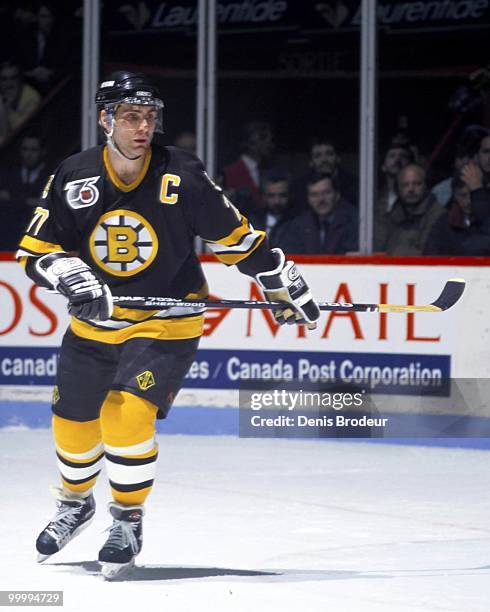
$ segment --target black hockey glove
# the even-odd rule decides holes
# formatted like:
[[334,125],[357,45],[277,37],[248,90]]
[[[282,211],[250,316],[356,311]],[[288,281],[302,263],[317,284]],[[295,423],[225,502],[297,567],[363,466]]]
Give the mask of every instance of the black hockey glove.
[[111,317],[113,308],[112,295],[109,288],[86,263],[77,257],[73,257],[63,252],[57,252],[43,256],[36,261],[36,268],[39,274],[57,291],[68,299],[68,311],[71,315],[83,320],[93,319],[98,320],[106,320]]
[[256,279],[264,292],[268,300],[289,303],[290,307],[274,310],[274,317],[279,324],[300,324],[305,323],[309,329],[316,329],[316,322],[320,315],[320,311],[308,285],[298,271],[293,261],[286,261],[283,250],[276,248],[271,251],[278,265],[274,270],[257,274]]

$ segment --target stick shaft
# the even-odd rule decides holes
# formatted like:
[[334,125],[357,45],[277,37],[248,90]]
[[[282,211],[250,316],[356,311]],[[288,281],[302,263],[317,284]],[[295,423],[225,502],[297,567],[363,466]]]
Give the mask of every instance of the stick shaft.
[[[263,309],[271,310],[287,306],[287,303],[278,302],[258,301],[232,300],[173,300],[157,298],[132,298],[130,299],[114,297],[114,304],[121,307],[128,308],[148,309],[149,310],[179,307],[183,308],[198,307],[203,307],[221,309]],[[379,304],[355,304],[328,302],[321,302],[317,304],[322,311],[360,311],[373,312],[379,310]]]
[[[465,286],[465,281],[461,279],[452,279],[447,281],[440,295],[434,302],[424,305],[415,305],[356,303],[318,302],[321,311],[353,312],[396,312],[403,313],[426,312],[440,312],[451,308],[459,299],[463,293]],[[232,309],[263,309],[272,310],[285,307],[287,304],[279,302],[236,300],[181,300],[159,297],[128,297],[122,296],[113,298],[116,306],[127,308],[133,308],[147,310],[160,310],[168,308],[190,308],[195,307],[199,308]]]

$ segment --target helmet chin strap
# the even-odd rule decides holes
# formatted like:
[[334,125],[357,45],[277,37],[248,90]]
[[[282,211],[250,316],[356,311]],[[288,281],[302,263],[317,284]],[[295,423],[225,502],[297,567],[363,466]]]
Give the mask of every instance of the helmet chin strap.
[[113,151],[114,151],[121,157],[127,160],[129,160],[133,161],[141,158],[143,156],[141,155],[134,157],[130,157],[125,154],[119,147],[115,141],[113,135],[113,130],[111,130],[111,134],[107,134],[107,142]]

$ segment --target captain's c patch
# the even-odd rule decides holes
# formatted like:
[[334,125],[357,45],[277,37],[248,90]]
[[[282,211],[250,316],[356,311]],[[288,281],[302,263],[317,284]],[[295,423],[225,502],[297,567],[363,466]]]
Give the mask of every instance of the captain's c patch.
[[177,204],[179,196],[177,188],[180,186],[181,180],[181,176],[168,173],[163,175],[160,188],[160,201],[165,204],[172,205]]

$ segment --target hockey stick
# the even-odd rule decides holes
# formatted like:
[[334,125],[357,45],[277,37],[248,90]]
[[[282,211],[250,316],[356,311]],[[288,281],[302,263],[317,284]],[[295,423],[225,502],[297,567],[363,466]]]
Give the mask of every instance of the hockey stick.
[[[422,305],[371,304],[359,303],[346,303],[324,302],[317,303],[321,311],[369,312],[400,312],[404,313],[425,312],[441,312],[449,309],[457,302],[463,293],[466,282],[462,279],[450,279],[446,283],[439,297],[432,304]],[[223,309],[230,308],[253,309],[274,309],[284,307],[285,303],[277,302],[233,300],[183,300],[159,297],[133,297],[121,296],[113,298],[115,305],[126,308],[134,308],[146,310],[150,310],[180,307],[184,308],[197,307],[205,307]]]

